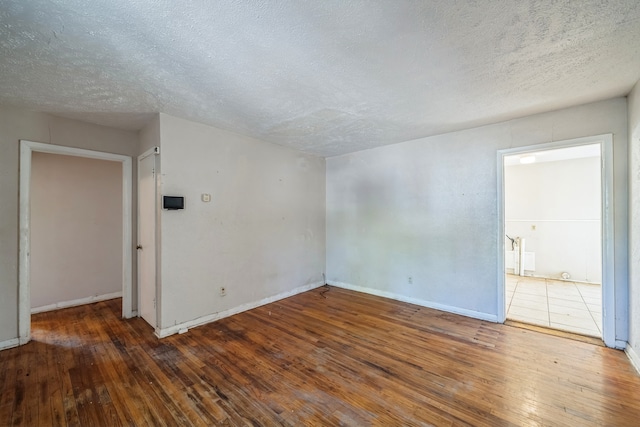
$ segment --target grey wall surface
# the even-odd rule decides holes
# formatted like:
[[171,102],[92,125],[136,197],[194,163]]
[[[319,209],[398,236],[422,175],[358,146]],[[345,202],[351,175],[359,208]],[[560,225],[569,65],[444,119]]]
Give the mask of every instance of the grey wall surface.
[[[640,357],[640,81],[628,97],[629,105],[629,117],[630,153],[629,158],[630,168],[629,179],[630,183],[629,196],[630,217],[629,244],[630,255],[629,264],[630,277],[629,282],[630,311],[629,320],[630,325],[629,338],[629,345],[633,350],[636,357]],[[636,363],[640,362],[640,359],[635,359]],[[640,370],[640,364],[636,367]]]
[[[18,338],[17,322],[18,294],[18,234],[19,220],[18,203],[19,181],[19,141],[23,139],[33,141],[133,156],[137,155],[138,145],[138,137],[136,132],[128,132],[57,117],[42,113],[36,113],[10,108],[0,107],[0,201],[0,278],[0,342]],[[135,292],[135,259],[134,257],[133,287]],[[135,184],[133,190],[135,207]],[[133,228],[135,234],[135,214]]]
[[[165,328],[240,307],[308,285],[321,285],[325,263],[325,159],[168,115],[160,114],[161,166],[161,181],[162,195],[185,196],[185,209],[180,211],[161,210],[161,310],[160,327]],[[201,194],[211,194],[211,202],[202,202]],[[220,296],[219,288],[225,286],[227,296]]]
[[139,141],[138,154],[142,154],[153,147],[160,147],[160,122],[159,113],[151,119],[147,125],[142,128],[139,133]]
[[627,239],[627,102],[624,97],[527,117],[507,122],[407,142],[327,159],[327,276],[329,280],[415,300],[485,318],[496,317],[497,310],[498,263],[497,150],[609,133],[613,134],[614,146],[615,248],[616,339],[626,340],[628,303]]

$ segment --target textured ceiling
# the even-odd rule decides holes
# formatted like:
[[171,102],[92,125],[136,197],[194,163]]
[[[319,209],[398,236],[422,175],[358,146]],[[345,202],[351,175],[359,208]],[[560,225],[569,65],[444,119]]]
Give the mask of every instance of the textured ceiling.
[[627,94],[640,75],[640,0],[539,0],[466,0],[403,1],[399,0],[250,1],[68,0],[49,1],[3,0],[0,4],[0,103],[127,129],[139,129],[154,112],[164,112],[323,156],[329,156],[461,129]]

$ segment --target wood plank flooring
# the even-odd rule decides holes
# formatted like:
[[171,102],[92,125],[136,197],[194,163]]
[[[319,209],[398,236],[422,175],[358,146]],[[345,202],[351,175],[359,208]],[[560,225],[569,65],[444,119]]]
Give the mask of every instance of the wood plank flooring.
[[640,379],[623,352],[528,330],[480,321],[333,287],[322,296],[320,288],[158,341],[142,319],[120,320],[120,299],[34,315],[32,327],[33,341],[24,346],[0,352],[0,426],[115,426],[126,425],[173,426],[370,425],[393,426],[525,425],[584,426],[595,425],[640,426]]

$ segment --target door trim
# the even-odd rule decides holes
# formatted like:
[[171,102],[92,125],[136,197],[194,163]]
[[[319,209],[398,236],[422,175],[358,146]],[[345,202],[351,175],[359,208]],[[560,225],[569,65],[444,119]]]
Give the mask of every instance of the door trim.
[[30,282],[30,251],[31,247],[30,234],[30,197],[32,153],[38,152],[112,161],[122,162],[122,222],[123,226],[122,269],[122,318],[132,318],[132,168],[132,159],[128,156],[83,149],[29,141],[20,139],[19,208],[19,267],[18,300],[18,326],[19,344],[24,344],[30,340],[31,319]]
[[505,230],[504,183],[504,157],[516,154],[522,154],[560,148],[564,148],[585,145],[600,144],[601,150],[601,221],[602,233],[601,237],[602,257],[602,287],[603,323],[602,338],[607,347],[618,348],[620,343],[616,341],[615,306],[614,246],[614,239],[613,154],[613,134],[608,134],[592,136],[501,150],[497,150],[497,181],[498,227],[497,246],[498,250],[497,259],[498,278],[497,289],[497,317],[499,323],[504,323],[506,319],[505,300],[505,269],[504,252],[505,248],[504,237]]

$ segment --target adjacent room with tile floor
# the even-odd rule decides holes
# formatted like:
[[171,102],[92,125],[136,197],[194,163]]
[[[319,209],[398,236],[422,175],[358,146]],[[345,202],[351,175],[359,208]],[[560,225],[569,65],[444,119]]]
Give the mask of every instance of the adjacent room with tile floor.
[[602,337],[602,307],[601,284],[595,284],[521,276],[506,274],[506,301],[507,319],[539,326],[600,338]]

